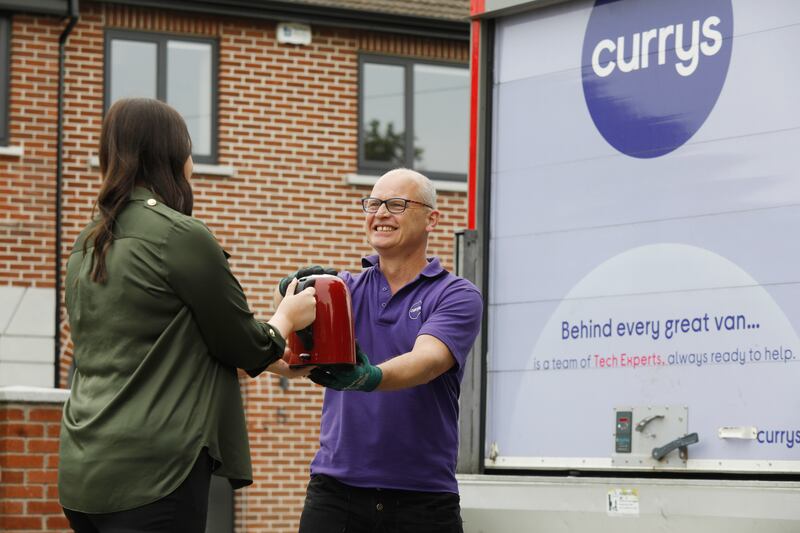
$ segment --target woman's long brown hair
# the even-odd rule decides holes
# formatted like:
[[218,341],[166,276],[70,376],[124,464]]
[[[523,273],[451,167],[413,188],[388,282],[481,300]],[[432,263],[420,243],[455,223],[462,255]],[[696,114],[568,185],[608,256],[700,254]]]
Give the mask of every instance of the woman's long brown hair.
[[184,165],[191,152],[191,140],[184,120],[176,110],[164,103],[154,99],[132,98],[119,100],[111,106],[103,122],[100,139],[99,160],[103,183],[95,205],[98,214],[96,226],[89,232],[84,242],[83,250],[85,255],[88,245],[93,245],[91,275],[91,280],[100,283],[105,283],[108,278],[106,256],[115,238],[114,227],[119,214],[127,203],[136,186],[145,187],[160,197],[166,205],[184,214],[191,215],[193,203],[192,189],[184,173]]

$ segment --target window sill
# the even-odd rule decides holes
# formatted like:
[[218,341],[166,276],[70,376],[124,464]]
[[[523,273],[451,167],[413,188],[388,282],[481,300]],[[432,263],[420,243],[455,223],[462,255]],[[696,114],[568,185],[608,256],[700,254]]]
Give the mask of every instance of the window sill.
[[[461,192],[467,192],[467,182],[459,182],[440,180],[431,180],[438,193],[444,191]],[[373,175],[353,174],[346,174],[345,176],[347,185],[374,186],[380,176]]]
[[[228,165],[219,165],[195,163],[193,166],[193,175],[200,176],[212,176],[231,177],[235,175],[235,167]],[[98,156],[93,156],[89,158],[89,163],[92,168],[99,168],[99,160]]]
[[0,156],[18,157],[22,157],[24,154],[24,150],[22,146],[0,146]]
[[69,396],[70,392],[68,389],[61,389],[37,387],[25,386],[4,386],[0,388],[0,402],[9,403],[15,402],[50,403],[64,403]]

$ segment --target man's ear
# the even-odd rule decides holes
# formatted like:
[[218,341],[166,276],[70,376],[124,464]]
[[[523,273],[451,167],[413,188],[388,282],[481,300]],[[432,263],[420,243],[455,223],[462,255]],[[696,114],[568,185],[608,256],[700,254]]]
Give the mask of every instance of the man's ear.
[[435,228],[438,223],[440,216],[440,212],[434,209],[428,214],[428,218],[426,228],[426,230],[430,232]]

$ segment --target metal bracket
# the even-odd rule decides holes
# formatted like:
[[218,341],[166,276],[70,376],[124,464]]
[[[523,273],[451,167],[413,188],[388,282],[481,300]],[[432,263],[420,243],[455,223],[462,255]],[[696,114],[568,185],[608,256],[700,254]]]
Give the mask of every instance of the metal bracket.
[[496,460],[499,455],[499,447],[496,441],[491,443],[489,454],[489,460],[494,461]]
[[699,435],[695,432],[674,440],[661,447],[654,448],[651,454],[654,459],[660,461],[667,455],[675,449],[679,449],[679,455],[681,459],[685,461],[688,460],[688,445],[694,444],[699,442]]

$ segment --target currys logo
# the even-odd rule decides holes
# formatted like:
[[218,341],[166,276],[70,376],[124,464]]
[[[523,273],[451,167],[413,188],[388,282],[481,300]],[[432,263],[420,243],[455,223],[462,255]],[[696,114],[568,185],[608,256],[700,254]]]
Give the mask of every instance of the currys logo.
[[787,430],[758,430],[756,439],[759,444],[774,445],[782,445],[790,449],[794,448],[796,446],[800,449],[800,430],[791,429]]
[[668,2],[651,0],[596,0],[585,34],[582,55],[582,78],[585,99],[591,116],[601,135],[617,150],[632,157],[651,158],[667,154],[686,143],[700,128],[712,110],[724,84],[731,56],[733,21],[732,0],[672,0]]

